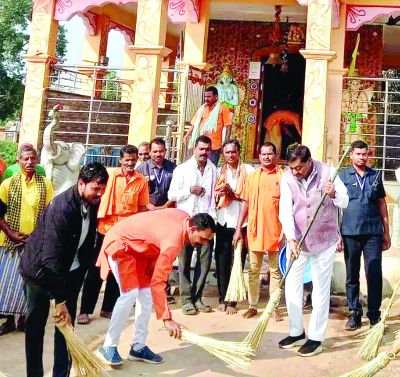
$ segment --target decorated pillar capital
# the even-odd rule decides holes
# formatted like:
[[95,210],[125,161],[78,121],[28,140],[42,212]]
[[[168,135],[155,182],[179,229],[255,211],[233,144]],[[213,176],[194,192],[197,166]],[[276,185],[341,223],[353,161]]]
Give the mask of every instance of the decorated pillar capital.
[[133,51],[136,54],[157,55],[161,56],[163,59],[172,53],[172,50],[164,46],[151,46],[141,45],[143,46],[137,45],[132,45],[134,46],[129,46],[129,49]]
[[336,51],[326,50],[302,49],[298,52],[306,59],[321,60],[331,61],[335,59],[336,57]]

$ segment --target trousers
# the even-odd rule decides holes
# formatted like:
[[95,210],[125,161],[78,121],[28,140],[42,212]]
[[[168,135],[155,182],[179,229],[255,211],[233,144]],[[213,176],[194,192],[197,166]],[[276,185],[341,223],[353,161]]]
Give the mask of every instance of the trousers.
[[285,292],[286,302],[290,325],[290,336],[300,336],[303,332],[303,295],[304,283],[303,285],[304,272],[309,260],[311,264],[311,271],[313,287],[312,296],[312,311],[308,328],[308,338],[315,341],[323,341],[325,338],[325,334],[328,321],[329,311],[331,281],[335,254],[337,245],[336,243],[327,249],[316,254],[311,254],[301,253],[299,257],[294,261],[285,283]]
[[[249,307],[256,308],[259,300],[260,290],[260,280],[259,278],[262,265],[263,258],[265,254],[264,252],[254,251],[249,251],[249,267],[248,274],[249,284],[248,293]],[[275,251],[273,252],[268,252],[268,265],[270,273],[270,281],[269,288],[270,296],[279,286],[281,276],[278,265],[278,258],[279,252]]]
[[190,276],[192,255],[195,247],[189,244],[185,245],[183,250],[179,257],[179,282],[180,294],[182,305],[192,302],[193,304],[202,299],[202,294],[206,281],[208,272],[209,272],[211,264],[214,240],[209,240],[205,246],[200,247],[196,247],[197,253],[197,258],[192,281]]
[[[231,306],[235,307],[237,303],[233,302],[229,303],[225,302],[225,298],[229,284],[234,255],[232,243],[233,237],[235,232],[235,228],[229,228],[225,225],[221,225],[217,223],[215,252],[216,272],[217,283],[219,295],[219,303],[225,303]],[[242,254],[242,269],[245,262],[246,250],[245,245],[243,245]],[[243,234],[246,234],[246,228],[242,229]]]
[[372,321],[377,321],[380,317],[380,309],[382,298],[382,235],[360,235],[356,236],[343,236],[345,261],[346,267],[346,291],[349,310],[363,311],[359,300],[360,284],[360,274],[361,254],[363,254],[364,262],[364,266],[367,283],[368,305],[367,317]]
[[[27,303],[27,310],[25,334],[25,348],[27,368],[27,377],[41,377],[44,375],[43,364],[43,344],[46,324],[49,314],[51,297],[49,292],[38,286],[34,283],[27,280],[25,282],[25,292]],[[53,377],[69,377],[71,366],[71,360],[66,345],[64,337],[56,326],[54,337],[54,356]],[[76,315],[78,295],[82,286],[83,281],[87,268],[79,267],[68,273],[66,284],[68,288],[66,300],[66,305],[74,325]]]
[[[100,276],[100,268],[95,265],[104,239],[104,235],[100,233],[97,233],[97,240],[92,262],[88,269],[88,271],[84,282],[81,301],[80,314],[93,314],[98,298],[103,281]],[[111,272],[107,279],[101,311],[108,312],[112,312],[116,301],[119,295],[119,287],[114,276]]]
[[120,288],[120,295],[116,301],[105,339],[104,343],[104,347],[114,346],[118,346],[121,334],[126,325],[133,306],[136,302],[135,309],[135,328],[132,340],[132,344],[138,344],[142,346],[146,346],[146,340],[148,333],[148,326],[153,304],[152,296],[150,287],[133,289],[127,292],[122,292],[121,289],[120,279],[117,262],[108,257],[109,264],[111,269]]

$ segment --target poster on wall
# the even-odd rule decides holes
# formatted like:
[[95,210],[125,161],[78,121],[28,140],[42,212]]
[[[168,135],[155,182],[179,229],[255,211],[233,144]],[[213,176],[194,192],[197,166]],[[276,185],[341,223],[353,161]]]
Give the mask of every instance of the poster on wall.
[[258,80],[260,79],[261,67],[261,62],[250,62],[249,67],[249,76],[248,78],[252,80]]

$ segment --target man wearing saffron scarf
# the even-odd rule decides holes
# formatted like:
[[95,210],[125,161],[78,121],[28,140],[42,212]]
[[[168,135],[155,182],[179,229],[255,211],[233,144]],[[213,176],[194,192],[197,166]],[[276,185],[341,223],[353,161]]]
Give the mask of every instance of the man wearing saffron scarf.
[[209,155],[209,160],[217,166],[222,148],[223,141],[229,139],[231,131],[232,121],[231,111],[228,107],[218,101],[218,91],[215,87],[211,86],[205,90],[204,98],[205,102],[197,111],[191,121],[191,127],[185,136],[184,141],[189,143],[189,148],[193,148],[196,140],[199,136],[204,135],[208,136],[212,142],[212,148]]
[[[235,139],[227,139],[222,146],[225,163],[222,167],[218,169],[218,178],[215,189],[215,194],[217,209],[217,225],[215,254],[217,283],[219,294],[219,303],[218,310],[224,311],[228,314],[233,314],[237,313],[236,306],[237,302],[226,302],[225,299],[230,279],[233,260],[232,242],[242,205],[242,201],[240,198],[243,193],[249,175],[253,172],[254,168],[248,164],[244,164],[240,162],[240,143]],[[246,222],[241,231],[245,231]]]
[[[259,277],[263,259],[265,253],[268,253],[268,263],[270,274],[270,294],[278,287],[280,279],[280,274],[278,266],[278,254],[283,238],[282,228],[278,218],[279,212],[280,186],[280,182],[283,172],[281,168],[276,165],[276,148],[273,143],[267,142],[260,149],[259,157],[261,166],[250,175],[241,198],[243,202],[236,230],[233,238],[234,243],[243,238],[241,229],[248,216],[248,222],[247,233],[250,264],[248,273],[249,277],[249,309],[243,314],[244,318],[251,318],[257,314],[257,306],[259,299],[259,292],[260,286]],[[281,320],[277,311],[275,311],[275,320]]]
[[[6,334],[17,329],[24,331],[25,327],[26,302],[23,290],[23,280],[18,271],[21,254],[27,239],[35,228],[40,216],[53,197],[53,188],[51,182],[34,171],[37,163],[37,152],[31,144],[23,144],[18,150],[18,163],[21,171],[6,180],[0,186],[0,305],[0,314],[6,316],[6,322],[0,326],[0,335]],[[15,314],[20,314],[16,327],[15,320]]]

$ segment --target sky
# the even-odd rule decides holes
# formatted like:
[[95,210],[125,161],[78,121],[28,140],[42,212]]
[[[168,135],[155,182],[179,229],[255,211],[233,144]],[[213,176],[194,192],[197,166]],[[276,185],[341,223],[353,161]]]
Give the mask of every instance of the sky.
[[[83,44],[85,32],[85,27],[82,20],[79,16],[75,16],[69,21],[59,23],[66,27],[66,38],[68,42],[66,58],[64,65],[81,65]],[[109,34],[108,45],[106,54],[109,58],[109,66],[114,67],[122,66],[123,54],[122,54],[125,41],[123,36],[119,31],[111,30]]]

